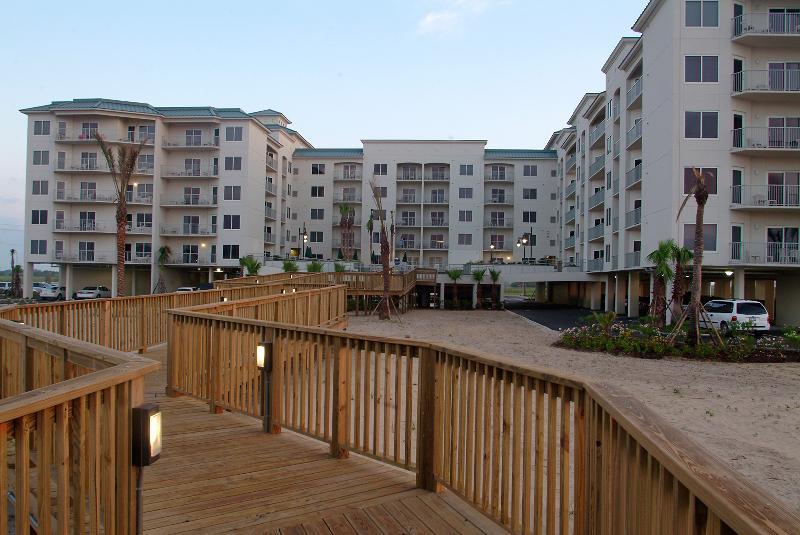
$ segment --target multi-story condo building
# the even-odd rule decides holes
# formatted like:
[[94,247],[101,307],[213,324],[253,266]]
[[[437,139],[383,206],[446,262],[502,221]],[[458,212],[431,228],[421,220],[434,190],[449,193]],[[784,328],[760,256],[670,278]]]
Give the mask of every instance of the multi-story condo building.
[[704,173],[711,194],[705,210],[704,295],[763,299],[779,323],[800,319],[799,244],[800,225],[800,3],[727,2],[688,0],[651,0],[632,28],[642,36],[621,39],[602,69],[607,81],[603,92],[585,94],[569,121],[569,127],[555,133],[546,147],[558,151],[561,201],[562,260],[606,277],[599,283],[607,309],[638,316],[638,303],[648,301],[650,280],[646,256],[665,238],[692,247],[696,205],[691,199],[679,217],[678,208],[691,190],[695,167]]

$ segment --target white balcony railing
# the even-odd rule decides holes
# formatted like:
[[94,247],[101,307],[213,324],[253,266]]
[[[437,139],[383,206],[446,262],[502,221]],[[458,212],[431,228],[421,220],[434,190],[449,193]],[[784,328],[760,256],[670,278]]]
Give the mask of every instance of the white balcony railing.
[[632,128],[627,131],[626,136],[626,147],[629,147],[642,138],[642,134],[643,130],[641,121],[637,121]]
[[265,232],[264,235],[264,243],[271,244],[275,244],[275,234],[274,234],[270,232]]
[[590,132],[589,137],[589,143],[590,147],[594,147],[595,143],[600,140],[605,138],[605,120],[603,120]]
[[642,179],[642,164],[638,164],[634,167],[626,172],[625,183],[627,188],[639,183]]
[[182,149],[214,149],[219,147],[219,137],[211,135],[202,135],[198,136],[187,136],[171,138],[163,138],[162,142],[165,149],[181,148]]
[[398,198],[398,203],[409,204],[419,204],[419,202],[416,195],[401,195],[399,199]]
[[613,142],[613,158],[618,158],[620,154],[620,141],[616,138]]
[[588,202],[590,210],[599,206],[604,203],[605,194],[605,190],[606,189],[602,188],[590,196]]
[[273,221],[277,219],[277,210],[274,208],[265,207],[265,218],[273,220]]
[[60,142],[89,143],[96,142],[95,133],[99,133],[106,142],[115,143],[126,143],[137,144],[144,140],[144,146],[151,146],[155,143],[153,137],[143,133],[140,135],[135,132],[110,128],[104,128],[100,127],[96,128],[68,127],[69,128],[57,130],[55,134],[55,141]]
[[506,218],[490,218],[485,220],[485,227],[494,228],[513,228],[513,219],[510,217]]
[[200,195],[189,194],[191,195],[186,195],[175,197],[161,198],[161,206],[175,206],[198,207],[213,207],[217,205],[218,200],[216,196]]
[[566,169],[568,173],[571,170],[576,167],[577,158],[576,154],[572,153],[567,159],[566,162]]
[[593,240],[603,237],[604,233],[604,224],[599,224],[590,228],[587,233],[588,240],[592,241]]
[[187,236],[191,235],[206,236],[215,235],[217,230],[215,225],[183,224],[179,225],[165,225],[161,226],[161,235],[174,235]]
[[337,203],[352,203],[361,201],[361,196],[360,192],[348,193],[338,192],[334,193],[333,201]]
[[603,171],[605,166],[605,156],[601,155],[596,158],[594,162],[590,165],[589,170],[589,175],[590,179],[594,177],[597,174]]
[[752,13],[741,15],[732,19],[732,38],[737,38],[748,35],[777,36],[800,36],[800,13],[796,12],[788,13]]
[[414,240],[398,240],[396,243],[397,248],[402,249],[419,249],[420,243]]
[[587,261],[587,271],[590,272],[602,271],[603,267],[604,259],[602,258],[597,258],[595,259],[591,259]]
[[612,232],[618,232],[619,228],[619,218],[620,217],[616,216],[612,218]]
[[730,244],[730,259],[731,263],[763,264],[782,265],[800,265],[800,252],[798,243],[769,242],[765,243],[749,242],[735,242]]
[[630,252],[625,254],[625,268],[639,267],[641,262],[641,251]]
[[800,150],[800,127],[746,127],[732,130],[732,145],[734,149],[769,150]]
[[638,77],[634,82],[631,87],[627,90],[626,99],[626,103],[629,108],[642,94],[643,89],[642,78]]
[[768,208],[773,207],[800,207],[800,186],[796,185],[743,185],[743,186],[731,186],[731,204],[750,207]]
[[638,226],[641,224],[641,208],[637,208],[631,211],[630,211],[625,214],[625,229],[630,228]]
[[800,96],[800,70],[788,69],[772,69],[768,70],[750,70],[738,72],[732,74],[732,94],[737,94],[749,92],[788,93],[798,93]]
[[75,232],[98,233],[116,233],[116,222],[112,220],[106,221],[83,219],[70,221],[56,219],[53,228],[55,232]]
[[219,173],[218,166],[212,166],[186,167],[162,167],[161,173],[163,177],[168,178],[199,177],[217,177]]

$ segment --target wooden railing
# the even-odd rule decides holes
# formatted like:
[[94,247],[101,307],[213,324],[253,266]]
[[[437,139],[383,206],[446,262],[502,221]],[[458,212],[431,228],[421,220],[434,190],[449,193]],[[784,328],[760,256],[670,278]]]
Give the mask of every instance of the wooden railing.
[[[211,408],[223,407],[261,418],[268,406],[271,423],[328,442],[334,455],[345,456],[349,450],[416,472],[419,487],[434,490],[447,487],[510,531],[530,533],[799,533],[798,517],[690,441],[639,402],[608,387],[554,371],[520,365],[510,360],[444,345],[350,334],[342,331],[183,311],[171,311],[169,356],[173,369],[192,370],[170,380],[169,387],[209,401]],[[271,399],[263,405],[255,359],[256,345],[265,340],[272,342]]]
[[[158,363],[147,359],[82,342],[25,325],[0,319],[3,365],[3,399],[0,404],[0,529],[20,533],[134,533],[136,529],[136,472],[131,460],[131,409],[143,401],[144,375],[158,369]],[[9,514],[9,503],[13,505],[13,524]]]

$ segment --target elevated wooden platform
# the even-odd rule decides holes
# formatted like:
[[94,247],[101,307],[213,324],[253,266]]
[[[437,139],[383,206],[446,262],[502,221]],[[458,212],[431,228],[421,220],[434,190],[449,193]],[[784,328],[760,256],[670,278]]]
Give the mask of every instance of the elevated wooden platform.
[[[230,413],[210,414],[207,404],[186,397],[168,398],[164,395],[166,365],[160,371],[147,377],[146,398],[159,402],[163,413],[164,447],[161,459],[144,472],[144,533],[231,533],[489,533],[504,532],[500,527],[450,493],[435,494],[416,488],[413,474],[357,455],[342,460],[331,458],[327,444],[290,432],[273,435],[262,433],[260,420]],[[147,353],[146,357],[165,362],[167,347],[161,346]]]

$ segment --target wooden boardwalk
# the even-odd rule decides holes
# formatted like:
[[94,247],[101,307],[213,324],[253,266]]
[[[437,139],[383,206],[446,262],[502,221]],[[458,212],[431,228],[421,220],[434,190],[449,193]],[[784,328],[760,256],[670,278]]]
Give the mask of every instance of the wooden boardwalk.
[[413,474],[357,455],[341,460],[330,457],[328,444],[286,431],[278,435],[263,434],[260,421],[233,413],[211,414],[207,404],[184,397],[168,398],[164,395],[166,346],[159,346],[145,355],[163,363],[161,369],[147,378],[146,397],[159,403],[163,412],[164,446],[161,460],[144,471],[144,533],[310,533],[498,533],[502,529],[451,493],[435,494],[416,488]]

